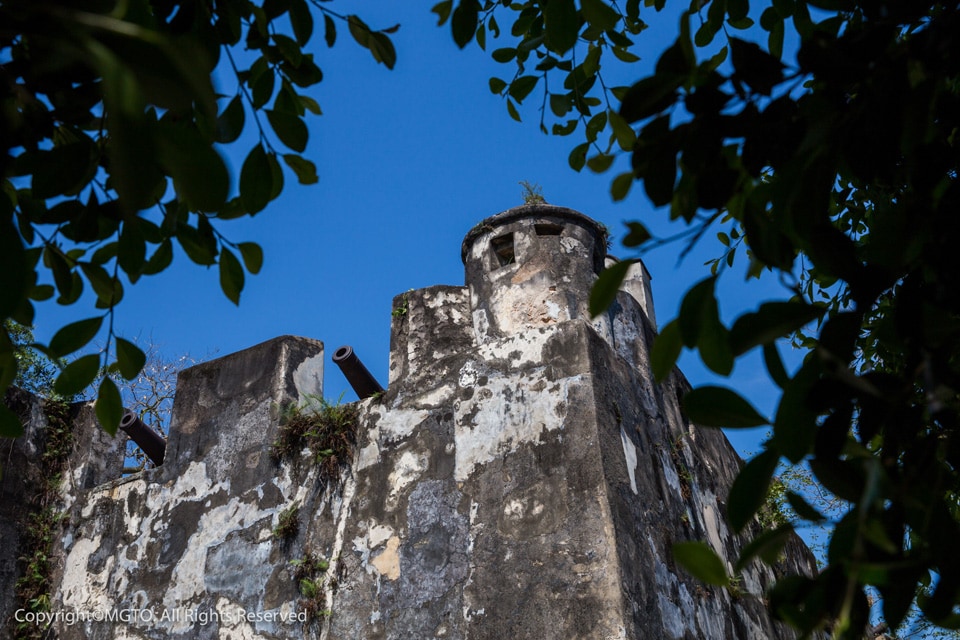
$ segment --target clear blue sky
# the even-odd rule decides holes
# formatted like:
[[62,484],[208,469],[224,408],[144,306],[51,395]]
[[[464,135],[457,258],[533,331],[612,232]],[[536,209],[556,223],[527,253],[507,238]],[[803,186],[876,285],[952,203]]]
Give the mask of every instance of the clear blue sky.
[[[392,297],[409,289],[439,284],[463,284],[460,240],[478,220],[522,203],[519,180],[539,183],[548,202],[576,209],[606,224],[615,234],[614,254],[629,255],[619,244],[626,220],[639,219],[661,236],[682,230],[668,223],[667,211],[653,209],[637,183],[626,201],[614,204],[608,192],[611,179],[630,164],[624,155],[607,174],[575,173],[567,166],[568,151],[582,139],[545,136],[538,131],[539,87],[522,107],[523,124],[509,119],[502,99],[488,92],[489,76],[511,77],[513,66],[498,64],[474,45],[461,52],[453,43],[448,26],[439,29],[427,5],[418,3],[360,3],[340,10],[356,10],[374,29],[402,23],[394,39],[399,54],[395,70],[387,70],[350,39],[345,24],[339,23],[339,39],[334,49],[327,49],[318,33],[312,46],[326,78],[307,93],[319,101],[325,115],[311,120],[307,156],[317,164],[320,183],[303,188],[288,173],[283,196],[254,218],[224,223],[217,228],[232,241],[260,242],[266,254],[262,273],[249,279],[237,308],[220,293],[217,270],[194,265],[180,252],[169,270],[129,287],[117,315],[117,332],[126,338],[157,343],[170,356],[187,353],[198,359],[227,354],[286,333],[322,339],[328,355],[325,396],[356,398],[328,357],[338,346],[349,343],[380,381],[386,384]],[[683,291],[708,273],[702,262],[721,253],[712,233],[700,249],[677,266],[678,245],[666,247],[646,256],[660,325],[675,317]],[[624,73],[606,69],[612,84],[624,84],[648,70],[677,31],[676,17],[657,16],[652,10],[642,15],[652,26],[640,36],[642,62]],[[773,278],[743,286],[742,270],[724,277],[720,312],[728,319],[783,291]],[[728,384],[748,396],[763,412],[772,413],[775,394],[758,358],[738,364]],[[38,309],[36,333],[43,340],[65,322],[95,315],[92,298],[64,309],[49,302]],[[694,384],[710,381],[697,356],[687,353],[680,365]],[[740,451],[756,450],[762,429],[732,438]],[[252,139],[226,154],[235,176]],[[220,91],[233,94],[234,86],[226,82]]]

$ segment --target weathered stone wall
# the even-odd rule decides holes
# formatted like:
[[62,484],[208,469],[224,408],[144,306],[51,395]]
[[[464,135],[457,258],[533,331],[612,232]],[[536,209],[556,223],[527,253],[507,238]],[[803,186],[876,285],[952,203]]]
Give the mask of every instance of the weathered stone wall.
[[[164,465],[94,488],[71,510],[71,526],[65,540],[64,572],[56,604],[64,611],[105,614],[123,612],[127,620],[90,620],[58,625],[61,638],[139,638],[292,637],[296,630],[297,585],[290,562],[302,551],[306,539],[278,540],[273,534],[282,510],[294,504],[317,519],[319,526],[307,533],[322,537],[329,532],[331,498],[316,481],[316,468],[306,471],[303,478],[294,478],[292,467],[280,467],[270,455],[281,411],[291,404],[322,396],[323,348],[319,342],[302,338],[284,337],[186,370],[179,377],[167,454]],[[241,612],[258,613],[264,620],[247,620]]]
[[[62,572],[53,610],[82,613],[127,611],[127,620],[56,621],[53,628],[61,638],[511,638],[771,638],[792,636],[770,620],[761,600],[774,572],[756,565],[746,569],[736,590],[704,587],[673,564],[670,545],[681,540],[706,540],[723,558],[734,559],[744,541],[726,528],[723,503],[740,461],[719,431],[695,429],[682,415],[678,399],[686,383],[679,371],[658,386],[649,372],[649,348],[654,330],[648,275],[639,263],[608,314],[591,320],[585,307],[589,289],[603,263],[605,233],[594,221],[568,209],[536,205],[507,211],[474,227],[463,244],[466,286],[438,286],[405,293],[394,300],[388,389],[384,395],[359,403],[359,440],[352,462],[328,482],[310,450],[282,463],[270,454],[284,407],[321,394],[322,344],[290,336],[190,369],[180,376],[166,461],[157,469],[71,491],[70,518],[60,557]],[[782,571],[813,571],[809,553],[788,553]],[[298,525],[279,534],[284,517]]]
[[13,637],[18,625],[16,612],[31,605],[17,597],[17,582],[29,569],[35,553],[40,552],[40,573],[55,586],[59,581],[62,557],[56,545],[51,558],[50,549],[36,543],[42,527],[50,526],[52,536],[61,536],[66,525],[58,515],[65,510],[69,510],[85,492],[120,475],[124,453],[124,442],[110,437],[99,427],[90,404],[84,403],[69,404],[45,400],[19,389],[11,389],[5,399],[6,405],[16,412],[24,426],[24,434],[21,438],[0,440],[0,555],[0,638]]

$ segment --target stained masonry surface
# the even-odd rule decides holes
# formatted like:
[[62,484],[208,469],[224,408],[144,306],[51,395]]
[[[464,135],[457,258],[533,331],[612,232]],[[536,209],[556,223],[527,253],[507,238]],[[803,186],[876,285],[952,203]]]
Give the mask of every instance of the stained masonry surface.
[[[129,612],[126,620],[57,620],[52,629],[58,638],[213,638],[686,639],[793,637],[769,618],[762,601],[775,571],[756,563],[743,571],[736,591],[703,586],[674,564],[670,549],[674,541],[705,540],[731,565],[745,541],[726,527],[724,501],[740,462],[720,431],[695,428],[681,413],[678,399],[687,385],[679,370],[658,385],[650,373],[649,348],[655,332],[648,274],[638,262],[608,313],[592,320],[587,313],[588,291],[605,262],[605,231],[586,216],[565,208],[530,204],[488,218],[469,231],[462,247],[467,285],[431,287],[401,294],[394,301],[387,393],[360,403],[359,444],[337,481],[323,482],[308,450],[298,460],[279,462],[270,454],[284,407],[322,395],[323,344],[289,336],[187,370],[180,376],[166,463],[126,478],[112,478],[80,450],[62,494],[68,514],[58,548],[53,613]],[[0,553],[0,614],[10,616],[15,565],[5,550],[15,535],[16,510],[0,511],[4,551]],[[813,572],[811,555],[798,541],[792,541],[777,572]],[[37,416],[18,453],[26,461],[44,426]],[[275,531],[284,510],[297,516],[295,535],[281,538]],[[3,486],[23,506],[30,501],[30,486]],[[323,560],[309,576],[302,573],[311,558]],[[77,428],[93,433],[90,417]],[[98,439],[90,449],[116,446]]]

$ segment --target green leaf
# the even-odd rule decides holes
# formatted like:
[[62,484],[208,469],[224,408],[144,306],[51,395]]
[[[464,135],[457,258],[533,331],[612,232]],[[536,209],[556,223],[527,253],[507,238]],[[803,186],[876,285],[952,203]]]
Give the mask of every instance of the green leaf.
[[316,115],[322,115],[322,111],[318,102],[314,99],[308,96],[302,95],[298,95],[297,98],[303,108],[308,111]]
[[527,97],[536,86],[539,80],[538,76],[527,75],[516,78],[510,85],[508,92],[519,104]]
[[215,237],[210,233],[201,232],[199,220],[197,229],[187,224],[178,224],[176,237],[181,247],[190,259],[197,264],[207,266],[214,264],[217,253],[217,243]]
[[611,185],[611,196],[614,201],[621,201],[626,198],[635,180],[635,177],[632,171],[619,174],[613,181]]
[[252,80],[252,105],[255,109],[259,109],[265,105],[273,95],[275,84],[275,77],[273,69],[268,67]]
[[437,14],[438,20],[437,26],[442,26],[449,19],[453,4],[452,0],[443,0],[431,8],[431,12]]
[[709,277],[699,282],[689,289],[681,303],[680,313],[678,317],[679,326],[685,346],[692,348],[696,346],[701,334],[701,325],[706,314],[704,312],[711,304],[715,306],[716,302],[714,296],[715,277]]
[[509,98],[506,102],[507,106],[507,111],[511,118],[520,123],[521,118],[513,102]]
[[813,359],[808,359],[794,377],[785,385],[774,423],[774,440],[779,450],[793,463],[798,463],[812,448],[816,432],[816,412],[812,409],[808,398],[815,382],[819,379],[818,362]]
[[730,524],[739,533],[750,522],[766,500],[770,483],[779,461],[779,454],[772,450],[768,449],[750,460],[740,471],[731,487],[727,507]]
[[297,177],[300,184],[308,185],[317,183],[319,179],[316,170],[315,164],[311,161],[294,154],[284,154],[283,157],[285,163],[293,170]]
[[240,242],[237,246],[247,270],[252,274],[257,274],[261,270],[263,261],[263,253],[261,248],[258,244],[251,242]]
[[106,309],[120,301],[117,297],[118,292],[115,279],[104,269],[99,265],[88,263],[80,263],[80,267],[84,274],[90,282],[92,287],[97,295],[100,302]]
[[491,93],[498,95],[507,87],[506,81],[496,77],[491,77],[489,80],[489,86]]
[[172,244],[169,239],[164,239],[147,261],[142,272],[145,275],[154,275],[164,270],[171,264],[173,257]]
[[[29,266],[21,237],[8,214],[0,225],[0,290],[4,291],[0,298],[0,311],[5,319],[13,314],[22,303],[27,294]],[[44,263],[53,270],[58,290],[64,295],[72,284],[69,273],[69,267],[58,252],[48,248],[44,252]]]
[[672,548],[673,556],[676,561],[680,565],[696,578],[702,581],[715,586],[727,586],[730,580],[723,561],[710,546],[701,542],[683,542],[674,544]]
[[783,21],[775,23],[769,34],[768,41],[768,47],[770,54],[778,60],[782,60],[784,38],[785,30]]
[[582,0],[582,10],[583,16],[591,26],[602,31],[614,29],[620,18],[619,14],[602,0]]
[[247,156],[241,169],[239,185],[240,189],[240,196],[244,206],[249,213],[253,214],[263,210],[270,201],[273,188],[272,172],[266,152],[261,144],[257,144]]
[[652,371],[657,381],[662,381],[671,373],[680,354],[683,346],[678,322],[674,320],[663,327],[653,344],[650,357]]
[[142,232],[139,218],[133,218],[123,222],[117,248],[118,264],[128,276],[132,284],[138,279],[145,265],[146,253],[146,241]]
[[633,63],[641,60],[640,56],[637,55],[621,47],[613,47],[611,50],[616,58],[627,63]]
[[754,91],[761,94],[769,96],[775,86],[783,80],[783,65],[778,58],[762,50],[757,44],[731,37],[729,41],[731,49],[731,58],[737,77]]
[[280,34],[273,34],[271,37],[285,60],[295,67],[299,67],[303,58],[303,54],[297,41],[287,36]]
[[219,278],[221,287],[225,295],[235,304],[239,305],[240,294],[244,285],[244,274],[242,266],[234,254],[225,247],[220,250],[219,271]]
[[195,210],[208,211],[217,211],[227,199],[230,185],[230,178],[225,164],[222,158],[209,142],[203,138],[197,129],[189,126],[166,125],[161,123],[157,144],[159,161],[173,178],[178,195]]
[[0,437],[9,438],[17,438],[23,435],[24,431],[23,425],[17,415],[3,404],[0,404]]
[[782,389],[789,383],[789,377],[785,369],[781,359],[776,345],[773,341],[763,345],[763,354],[764,360],[767,370],[775,384]]
[[595,317],[606,311],[615,300],[620,287],[632,263],[628,261],[622,261],[614,264],[602,271],[591,289],[589,301],[589,310],[591,317]]
[[93,142],[83,135],[78,141],[54,146],[51,150],[35,152],[39,155],[31,179],[32,197],[43,199],[74,193],[88,183],[96,171],[96,156]]
[[289,17],[293,32],[297,42],[300,46],[305,46],[311,38],[314,26],[313,18],[310,9],[305,0],[290,0],[289,13]]
[[800,301],[787,301],[783,302],[770,302],[762,304],[757,311],[745,314],[736,320],[730,332],[730,344],[735,355],[740,355],[759,345],[770,343],[778,338],[789,336],[807,324],[823,316],[826,310],[824,307],[812,306]]
[[739,572],[746,568],[750,561],[758,556],[769,566],[776,564],[785,545],[793,532],[793,526],[788,523],[771,530],[764,531],[744,547],[734,568],[734,572]]
[[116,385],[110,377],[104,375],[99,386],[98,395],[95,405],[95,413],[102,428],[111,436],[115,435],[123,415],[123,407],[120,393]]
[[47,348],[47,355],[53,360],[71,354],[86,345],[94,338],[101,328],[103,317],[95,317],[71,323],[63,327],[53,336]]
[[683,77],[675,74],[658,74],[644,79],[630,87],[620,104],[620,116],[629,123],[644,120],[659,113],[676,102],[678,96],[677,91],[683,83]]
[[491,53],[491,57],[497,62],[502,63],[507,63],[513,60],[516,56],[517,52],[515,48],[511,48],[498,48]]
[[614,156],[602,153],[601,154],[594,156],[587,160],[587,166],[596,173],[603,173],[613,164]]
[[750,404],[734,391],[723,387],[715,386],[701,386],[688,391],[683,398],[683,407],[686,414],[691,421],[700,426],[730,428],[749,428],[769,424],[768,420],[758,413]]
[[139,374],[146,362],[146,357],[143,351],[130,341],[117,337],[115,341],[118,368],[121,375],[127,380],[133,380]]
[[325,14],[324,15],[325,41],[328,47],[333,47],[336,40],[336,25],[332,18],[329,15]]
[[571,168],[578,172],[582,170],[586,162],[586,155],[590,147],[589,143],[582,143],[576,146],[570,153],[568,157],[568,162]]
[[93,382],[100,370],[100,356],[95,353],[78,358],[66,366],[57,377],[54,383],[54,391],[63,397],[71,398],[80,393]]
[[698,29],[694,37],[694,41],[697,46],[702,48],[708,46],[712,41],[716,33],[716,31],[709,22],[704,22]]
[[283,170],[275,153],[269,153],[267,156],[267,163],[270,169],[272,190],[271,188],[270,200],[276,199],[281,194],[284,183]]
[[618,113],[610,111],[608,115],[610,124],[619,146],[623,151],[632,151],[636,143],[637,139],[636,133],[626,120]]
[[243,130],[245,121],[245,113],[241,95],[236,95],[230,101],[227,106],[217,119],[217,128],[216,141],[220,143],[230,143],[235,141],[239,137]]
[[308,130],[302,119],[296,115],[284,112],[273,110],[265,110],[268,120],[272,128],[280,140],[288,147],[293,150],[301,153],[305,150],[308,138]]
[[792,491],[786,493],[787,500],[793,510],[801,518],[816,523],[823,522],[826,518],[812,506],[800,495]]
[[461,0],[457,7],[453,11],[451,25],[453,37],[455,42],[459,48],[463,48],[472,41],[477,25],[480,6],[477,0]]
[[715,296],[711,295],[705,302],[705,306],[701,310],[700,331],[697,342],[697,347],[704,363],[714,372],[726,376],[732,371],[734,358],[729,343],[729,333],[720,320],[718,306]]
[[395,48],[390,38],[382,32],[374,32],[370,34],[370,38],[368,42],[370,51],[376,61],[383,64],[389,69],[393,69],[396,62],[397,56]]
[[545,43],[548,49],[558,54],[564,54],[576,44],[580,26],[578,13],[575,0],[551,0],[542,6],[545,34]]

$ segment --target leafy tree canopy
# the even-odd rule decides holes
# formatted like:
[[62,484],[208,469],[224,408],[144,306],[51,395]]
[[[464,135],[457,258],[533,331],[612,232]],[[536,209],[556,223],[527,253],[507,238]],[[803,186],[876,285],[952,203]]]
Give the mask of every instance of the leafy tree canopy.
[[[291,176],[304,185],[318,181],[314,164],[302,156],[309,139],[306,119],[321,112],[317,101],[303,92],[324,77],[307,45],[319,39],[333,47],[340,27],[388,68],[394,66],[396,54],[389,36],[397,27],[373,31],[359,16],[339,14],[318,0],[218,0],[214,3],[177,0],[5,0],[0,3],[0,292],[0,315],[5,321],[0,337],[0,393],[17,378],[17,352],[6,318],[28,327],[34,323],[34,303],[55,298],[59,304],[72,305],[87,288],[94,292],[102,314],[63,326],[40,350],[54,362],[83,350],[105,326],[109,332],[103,353],[76,357],[57,375],[53,390],[69,398],[100,378],[96,415],[107,430],[114,432],[122,414],[120,394],[108,371],[133,380],[146,362],[142,349],[113,333],[113,313],[128,284],[163,271],[172,263],[174,242],[198,265],[218,265],[221,287],[228,298],[237,303],[247,274],[260,271],[262,249],[253,242],[231,242],[221,231],[223,221],[259,213],[279,194]],[[251,128],[256,140],[245,156],[237,184],[232,184],[219,149],[236,143]],[[22,429],[14,415],[0,405],[0,436],[17,436]],[[210,75],[217,68],[228,69],[235,82],[221,95],[215,94]]]
[[[804,631],[831,625],[837,636],[859,637],[868,621],[867,587],[880,590],[885,620],[895,629],[915,601],[929,620],[946,627],[960,626],[960,561],[950,546],[960,535],[958,504],[960,349],[960,254],[951,246],[958,233],[958,121],[960,114],[960,13],[958,2],[806,0],[670,0],[683,15],[677,40],[660,55],[652,73],[622,87],[604,82],[604,70],[637,62],[646,11],[664,9],[668,0],[502,0],[443,0],[432,9],[460,47],[475,42],[511,71],[489,81],[516,120],[526,100],[537,95],[545,132],[583,137],[568,156],[574,170],[609,171],[619,153],[630,155],[631,169],[612,179],[611,194],[620,201],[638,180],[651,201],[688,229],[688,243],[715,232],[722,249],[710,275],[686,293],[678,318],[663,327],[651,357],[658,376],[669,372],[683,348],[697,349],[708,368],[725,376],[743,353],[761,348],[771,377],[783,392],[776,415],[765,417],[725,386],[697,388],[684,399],[688,415],[708,426],[773,426],[763,451],[745,466],[729,498],[729,520],[739,530],[755,517],[778,463],[809,464],[818,482],[848,505],[831,532],[826,568],[818,577],[781,580],[769,597],[775,614]],[[321,36],[332,47],[340,27],[388,68],[397,57],[387,30],[372,30],[358,16],[338,14],[320,0],[112,1],[5,0],[0,5],[0,306],[1,317],[32,325],[35,302],[51,299],[71,305],[87,287],[95,293],[103,314],[64,326],[41,350],[54,361],[78,352],[105,326],[109,327],[106,352],[74,359],[58,376],[54,390],[70,396],[108,369],[133,379],[145,363],[142,350],[112,334],[112,318],[125,286],[168,267],[175,242],[197,264],[218,265],[225,295],[237,302],[247,273],[258,272],[262,254],[255,244],[229,241],[220,221],[259,213],[281,192],[285,178],[316,182],[315,167],[301,155],[309,141],[305,119],[321,109],[303,90],[323,79],[307,45]],[[782,300],[762,304],[727,326],[720,319],[714,285],[738,256],[749,260],[751,274],[776,271],[790,287]],[[236,144],[245,128],[257,134],[233,185],[215,145]],[[110,376],[101,376],[97,414],[109,430],[120,421],[120,394]],[[0,390],[17,376],[15,348],[7,332],[0,333]],[[772,558],[785,537],[781,527],[746,548],[742,559]],[[787,336],[809,351],[799,371],[787,372],[776,347]],[[641,252],[660,243],[636,220],[623,243]],[[236,82],[226,97],[215,94],[209,76],[217,66],[230,69]],[[798,492],[786,496],[798,516],[815,523],[822,517]],[[717,563],[692,546],[678,553],[703,574]],[[597,282],[599,304],[618,285],[615,270]],[[0,408],[0,434],[17,435],[20,426]]]
[[[689,244],[715,232],[721,250],[710,275],[687,291],[677,318],[663,327],[651,353],[657,376],[667,375],[683,348],[696,349],[709,369],[725,377],[741,355],[759,348],[782,397],[775,415],[764,417],[734,391],[717,385],[693,389],[684,400],[688,416],[707,427],[773,426],[763,451],[744,467],[729,497],[729,521],[739,531],[755,518],[779,462],[809,465],[817,482],[845,503],[840,517],[833,521],[826,566],[819,576],[782,579],[769,596],[774,614],[805,632],[828,626],[837,637],[859,638],[868,626],[868,588],[882,594],[882,618],[895,630],[915,602],[929,620],[948,629],[960,626],[960,559],[951,546],[960,536],[960,432],[960,254],[954,246],[960,236],[960,11],[956,2],[821,0],[676,0],[669,4],[682,12],[678,39],[659,55],[653,72],[628,86],[608,86],[603,74],[616,64],[637,61],[635,38],[644,29],[640,1],[562,0],[515,2],[444,0],[433,8],[461,47],[474,40],[512,70],[508,79],[490,78],[490,89],[504,97],[509,115],[520,120],[519,104],[533,95],[541,107],[540,128],[558,135],[582,134],[569,159],[572,168],[607,172],[618,153],[630,154],[631,170],[612,179],[611,193],[619,201],[638,180],[650,200],[686,227]],[[763,304],[726,326],[720,319],[714,285],[739,254],[749,260],[749,273],[776,272],[787,285],[784,299]],[[755,554],[771,559],[793,525],[786,524],[746,548],[741,563]],[[799,371],[787,372],[776,347],[785,337],[809,351]],[[623,243],[641,252],[660,243],[636,220]],[[597,283],[595,313],[611,298],[623,273],[608,271]],[[800,518],[817,523],[825,519],[799,492],[785,496]],[[683,554],[698,576],[717,563],[685,548]],[[668,0],[644,0],[643,9],[663,9]],[[784,40],[799,42],[785,57]]]

